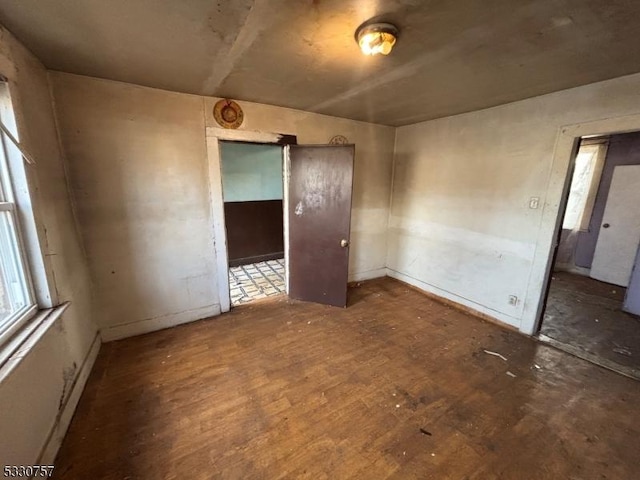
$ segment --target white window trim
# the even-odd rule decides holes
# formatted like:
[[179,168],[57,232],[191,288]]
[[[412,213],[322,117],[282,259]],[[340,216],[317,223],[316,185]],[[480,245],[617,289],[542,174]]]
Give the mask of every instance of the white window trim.
[[[584,142],[579,146],[574,164],[573,172],[571,176],[570,191],[565,208],[565,214],[562,227],[564,230],[576,232],[586,232],[589,228],[597,194],[599,187],[604,166],[608,144],[608,140],[600,140],[596,141]],[[589,169],[586,173],[590,175],[588,182],[582,182],[583,193],[581,198],[582,203],[578,205],[574,205],[575,199],[574,184],[579,173],[578,162],[582,155],[589,155],[589,160],[590,164]],[[577,215],[570,215],[570,207],[580,207],[581,211]],[[572,218],[573,222],[569,222]]]
[[24,307],[16,312],[5,320],[6,324],[0,331],[0,348],[2,348],[14,334],[18,331],[37,313],[38,309],[37,304],[32,304]]
[[[0,327],[0,353],[4,354],[6,345],[10,343],[17,335],[36,315],[39,309],[38,300],[34,286],[30,259],[25,245],[23,227],[21,220],[20,203],[20,195],[16,195],[16,187],[14,183],[14,170],[11,166],[19,165],[23,167],[24,156],[14,135],[8,133],[7,126],[3,123],[0,133],[1,162],[0,169],[4,171],[4,177],[0,182],[4,197],[0,202],[0,211],[9,212],[15,229],[16,245],[18,251],[19,269],[27,291],[28,304],[13,313],[5,319]],[[14,118],[10,118],[12,128],[16,128]],[[29,195],[29,188],[24,188],[24,195]],[[32,205],[29,197],[28,205]],[[26,181],[26,171],[23,177]]]
[[[28,298],[30,303],[15,312],[3,321],[4,325],[0,326],[0,348],[33,317],[38,312],[38,305],[35,296],[31,274],[27,258],[27,254],[22,239],[22,233],[17,215],[15,203],[9,202],[0,202],[0,211],[7,211],[11,213],[13,218],[13,222],[15,226],[17,245],[19,251],[20,269],[27,287]],[[10,197],[12,192],[8,192]]]
[[54,308],[36,310],[32,316],[26,318],[24,322],[18,330],[11,336],[7,340],[0,349],[0,383],[5,379],[37,343],[48,330],[60,317],[71,303],[67,302]]
[[596,149],[595,158],[594,171],[590,183],[586,200],[580,221],[580,231],[584,232],[588,231],[594,208],[597,194],[601,180],[608,149],[608,140],[587,144],[592,146]]

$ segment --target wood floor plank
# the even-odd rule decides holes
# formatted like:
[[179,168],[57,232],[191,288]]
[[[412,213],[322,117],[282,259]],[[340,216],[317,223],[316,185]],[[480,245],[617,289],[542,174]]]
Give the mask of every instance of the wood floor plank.
[[[55,479],[286,479],[290,478],[365,479],[623,479],[640,478],[637,456],[640,446],[639,383],[442,304],[397,281],[387,278],[363,283],[350,290],[350,307],[339,309],[276,298],[241,306],[224,316],[103,345],[56,461]],[[485,350],[500,352],[508,361],[486,354]]]

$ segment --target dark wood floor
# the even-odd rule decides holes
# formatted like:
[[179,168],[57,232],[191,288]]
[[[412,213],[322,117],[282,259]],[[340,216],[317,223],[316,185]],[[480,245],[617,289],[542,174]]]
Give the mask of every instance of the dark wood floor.
[[[351,306],[345,310],[291,301],[279,297],[240,307],[221,317],[104,345],[56,462],[56,479],[268,479],[291,478],[328,479],[640,479],[640,383],[428,299],[405,285],[389,278],[367,282],[351,290]],[[484,349],[504,355],[508,360],[484,353]]]
[[640,378],[640,317],[621,311],[626,289],[586,277],[565,272],[555,272],[552,277],[547,306],[540,333],[566,345],[574,347],[577,353],[581,351],[601,360],[614,368],[619,365],[619,369]]

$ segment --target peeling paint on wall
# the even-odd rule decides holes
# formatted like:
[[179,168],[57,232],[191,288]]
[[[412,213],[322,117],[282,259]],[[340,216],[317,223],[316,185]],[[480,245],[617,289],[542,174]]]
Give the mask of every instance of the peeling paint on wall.
[[61,394],[59,403],[60,409],[60,415],[62,412],[62,408],[66,402],[68,394],[69,394],[75,382],[77,369],[77,365],[75,360],[72,365],[63,369],[62,377],[63,383],[62,393]]

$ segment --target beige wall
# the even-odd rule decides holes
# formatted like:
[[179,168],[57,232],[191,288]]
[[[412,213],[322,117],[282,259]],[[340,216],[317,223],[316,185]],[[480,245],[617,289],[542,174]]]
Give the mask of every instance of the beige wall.
[[[216,126],[211,110],[217,99],[176,93],[62,73],[51,73],[61,135],[68,160],[72,188],[96,294],[96,312],[105,338],[130,335],[217,314],[220,310],[217,286],[205,135],[205,126]],[[356,147],[350,268],[351,279],[383,275],[386,258],[386,233],[395,129],[265,105],[240,102],[246,115],[242,129],[298,135],[298,143],[326,143],[336,134],[345,135]]]
[[[40,259],[46,268],[52,305],[70,300],[70,307],[43,335],[38,344],[19,360],[11,360],[0,369],[0,454],[3,464],[29,465],[36,462],[48,438],[51,437],[44,459],[50,461],[65,428],[85,379],[91,359],[87,360],[91,345],[100,345],[96,341],[97,329],[92,319],[90,285],[88,271],[77,233],[68,194],[64,166],[56,132],[53,110],[46,71],[42,64],[23,47],[5,30],[0,28],[0,72],[8,78],[20,139],[36,160],[38,165],[26,169],[32,197],[38,237],[32,240],[42,248]],[[65,421],[57,423],[62,416]]]
[[[392,204],[389,221],[388,264],[390,274],[437,294],[468,306],[530,333],[535,323],[544,283],[546,267],[570,155],[561,155],[554,164],[554,151],[561,127],[640,113],[640,75],[633,75],[489,109],[403,127],[397,130]],[[529,209],[529,197],[540,197],[540,209]],[[510,294],[519,297],[515,307],[508,303]]]

